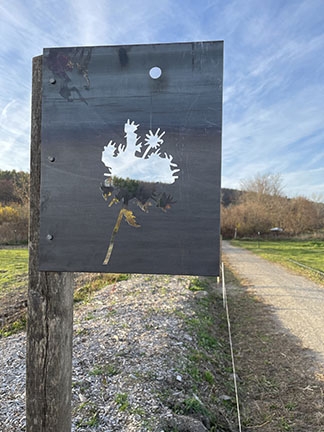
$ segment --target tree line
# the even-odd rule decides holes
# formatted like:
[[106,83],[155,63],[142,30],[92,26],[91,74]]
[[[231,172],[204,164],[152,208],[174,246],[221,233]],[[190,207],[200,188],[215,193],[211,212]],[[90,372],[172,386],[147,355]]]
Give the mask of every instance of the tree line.
[[251,237],[260,235],[269,236],[272,228],[280,228],[281,235],[290,236],[298,236],[302,234],[308,234],[322,236],[324,235],[324,203],[318,199],[312,200],[302,196],[291,198],[286,197],[283,192],[282,179],[280,174],[267,174],[263,175],[258,175],[242,182],[240,191],[223,189],[221,212],[221,230],[224,238],[243,237]]
[[[271,233],[271,229],[276,227],[283,230],[281,235],[292,236],[297,236],[301,234],[324,235],[324,203],[318,199],[311,200],[302,196],[289,198],[284,195],[281,176],[277,174],[264,174],[242,181],[240,190],[230,189],[222,189],[221,218],[221,231],[224,238],[243,237],[251,237],[260,235],[266,236]],[[28,232],[29,198],[29,184],[30,178],[29,173],[21,171],[0,171],[0,244],[7,244],[27,242]]]
[[29,199],[29,173],[21,171],[4,171],[0,170],[0,244],[4,244],[27,243],[28,233]]

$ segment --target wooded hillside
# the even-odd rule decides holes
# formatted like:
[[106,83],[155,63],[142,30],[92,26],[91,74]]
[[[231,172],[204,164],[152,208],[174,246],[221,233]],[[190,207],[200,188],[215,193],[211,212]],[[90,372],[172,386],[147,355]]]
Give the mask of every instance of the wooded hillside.
[[[324,203],[311,200],[302,196],[291,198],[285,196],[282,189],[280,175],[257,175],[252,179],[241,182],[241,190],[222,188],[221,219],[221,230],[224,238],[243,237],[247,236],[270,235],[271,229],[277,227],[283,230],[280,235],[293,236],[304,234],[311,234],[317,236],[324,236]],[[27,242],[28,230],[29,173],[20,171],[0,171],[0,244],[11,244]]]
[[280,228],[273,234],[285,236],[298,236],[302,234],[308,234],[321,237],[324,236],[324,203],[313,201],[305,197],[300,196],[293,198],[289,198],[284,195],[280,175],[270,175],[256,176],[252,179],[242,182],[242,191],[237,191],[230,189],[223,189],[222,210],[222,234],[224,238],[255,236],[261,235],[266,236],[271,234],[271,229],[276,228]]
[[21,171],[0,171],[0,244],[7,244],[26,243],[28,235],[28,220],[29,184],[29,173]]

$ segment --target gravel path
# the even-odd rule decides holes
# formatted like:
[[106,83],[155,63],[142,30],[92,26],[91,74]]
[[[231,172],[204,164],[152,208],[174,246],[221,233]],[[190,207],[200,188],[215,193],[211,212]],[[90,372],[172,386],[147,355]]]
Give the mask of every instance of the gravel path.
[[[129,279],[106,287],[94,295],[89,303],[75,308],[74,319],[73,367],[72,386],[72,431],[137,432],[172,430],[191,432],[207,432],[208,420],[175,413],[173,407],[187,400],[196,400],[200,403],[205,394],[208,401],[213,387],[213,397],[222,397],[224,389],[215,387],[214,381],[206,382],[196,389],[196,383],[188,372],[190,368],[189,357],[199,348],[196,334],[188,324],[191,320],[198,320],[197,313],[201,298],[206,299],[207,291],[192,292],[189,288],[193,277],[156,275],[134,275]],[[0,432],[23,432],[25,428],[25,332],[16,335],[0,339]],[[208,372],[208,365],[205,354],[205,367]]]
[[284,328],[289,329],[291,333],[300,339],[304,347],[312,350],[319,355],[322,360],[324,359],[324,288],[309,280],[301,276],[292,273],[277,264],[271,263],[243,249],[233,246],[228,242],[224,241],[222,247],[224,260],[234,272],[243,278],[245,284],[263,301],[274,308],[275,313],[281,322]]

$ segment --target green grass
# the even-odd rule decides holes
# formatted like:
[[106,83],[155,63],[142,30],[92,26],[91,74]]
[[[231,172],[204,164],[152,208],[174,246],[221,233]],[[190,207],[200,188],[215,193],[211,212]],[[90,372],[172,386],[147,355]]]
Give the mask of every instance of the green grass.
[[82,416],[82,419],[76,422],[76,427],[78,431],[81,428],[88,427],[94,427],[98,426],[99,422],[99,412],[95,404],[91,402],[87,401],[82,403],[81,403],[75,411],[79,413],[79,416],[81,412]]
[[0,328],[0,338],[3,337],[7,337],[12,335],[18,332],[25,330],[26,326],[26,316],[24,315],[17,320],[11,324],[2,328]]
[[[28,274],[28,247],[24,248],[6,248],[0,249],[0,304],[5,310],[6,304],[10,304],[15,298],[27,296]],[[94,277],[88,283],[84,283],[76,288],[74,294],[74,302],[80,304],[90,302],[94,293],[100,290],[106,286],[127,279],[131,276],[127,274],[99,274]],[[5,337],[25,329],[26,320],[25,313],[14,322],[9,322],[0,329],[0,337]],[[94,319],[95,317],[89,315],[87,319]]]
[[[249,250],[256,254],[257,254],[270,261],[279,263],[296,271],[314,280],[324,282],[324,277],[317,274],[316,270],[324,273],[324,241],[318,240],[309,240],[305,241],[295,240],[259,241],[255,240],[233,240],[232,244]],[[293,260],[301,264],[309,267],[315,271],[307,270],[290,261]]]
[[91,301],[92,296],[95,292],[99,291],[106,286],[121,281],[130,279],[130,274],[100,274],[94,279],[75,290],[74,295],[74,303],[80,303],[78,302],[85,303]]
[[201,278],[195,277],[197,278],[193,278],[190,283],[189,290],[193,291],[194,292],[206,290],[208,287],[208,282],[207,278]]
[[14,288],[24,287],[27,283],[28,275],[28,248],[15,248],[13,249],[0,249],[0,296],[10,291]]
[[102,365],[98,365],[93,368],[90,372],[90,375],[95,376],[106,376],[111,377],[117,375],[118,375],[119,371],[118,370],[114,365],[109,365],[106,364]]
[[189,397],[185,399],[180,403],[175,405],[174,410],[175,413],[183,415],[191,415],[200,414],[206,417],[208,417],[212,416],[212,415],[207,408],[203,405],[201,401],[200,401],[194,397]]
[[130,404],[128,400],[128,395],[125,393],[118,393],[115,397],[115,401],[118,406],[120,411],[125,411],[129,408]]

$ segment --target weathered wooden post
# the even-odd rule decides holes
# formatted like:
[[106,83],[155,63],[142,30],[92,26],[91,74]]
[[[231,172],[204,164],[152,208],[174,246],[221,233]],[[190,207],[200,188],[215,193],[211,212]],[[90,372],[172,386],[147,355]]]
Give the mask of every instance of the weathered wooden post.
[[73,303],[73,273],[53,272],[39,272],[39,253],[40,201],[40,170],[41,118],[42,96],[41,88],[42,76],[42,56],[33,59],[32,123],[31,138],[31,163],[30,172],[31,176],[30,197],[29,260],[28,311],[27,333],[26,382],[26,414],[27,432],[67,432],[71,430],[71,381],[72,359]]

